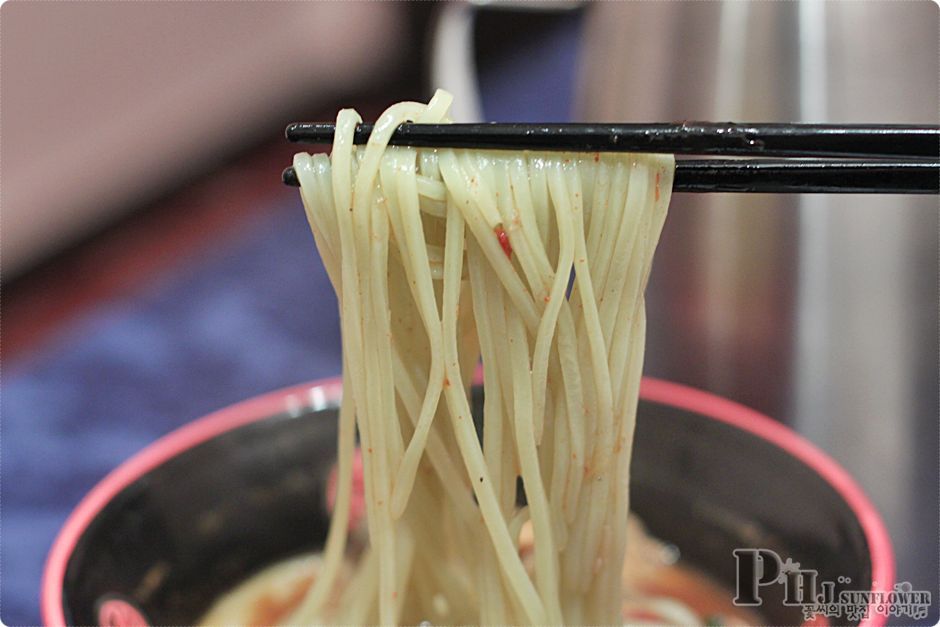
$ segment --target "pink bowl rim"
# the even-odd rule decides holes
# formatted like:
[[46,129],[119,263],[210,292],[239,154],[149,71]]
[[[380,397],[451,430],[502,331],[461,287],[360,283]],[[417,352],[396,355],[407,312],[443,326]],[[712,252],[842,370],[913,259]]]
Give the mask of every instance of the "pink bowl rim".
[[[67,563],[78,541],[96,515],[122,490],[146,473],[188,449],[230,430],[283,412],[295,412],[313,403],[335,401],[342,396],[342,382],[338,376],[284,388],[226,407],[178,428],[149,445],[113,470],[84,497],[69,516],[54,542],[46,561],[41,588],[41,611],[44,623],[51,627],[64,627],[63,584]],[[783,425],[756,411],[733,401],[685,385],[645,376],[640,387],[640,399],[686,410],[720,421],[764,439],[794,456],[819,474],[846,502],[860,523],[870,552],[872,571],[872,591],[891,591],[895,573],[894,556],[889,536],[881,518],[868,498],[847,472],[821,449]],[[871,611],[860,627],[881,627],[886,621],[886,616]]]

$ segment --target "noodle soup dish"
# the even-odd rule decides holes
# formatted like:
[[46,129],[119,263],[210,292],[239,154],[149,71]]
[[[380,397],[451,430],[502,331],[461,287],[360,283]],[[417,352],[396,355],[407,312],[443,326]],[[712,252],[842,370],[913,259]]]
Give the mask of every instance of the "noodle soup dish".
[[[107,624],[109,601],[134,610],[112,624],[168,625],[196,624],[219,600],[265,570],[321,551],[329,526],[328,482],[335,463],[336,405],[341,389],[338,381],[328,381],[276,393],[220,411],[162,439],[114,471],[78,507],[59,536],[48,561],[42,596],[43,618],[47,626]],[[819,570],[821,578],[851,577],[861,587],[870,587],[874,576],[888,588],[892,557],[883,527],[851,481],[826,456],[778,424],[740,406],[694,390],[654,380],[643,381],[631,481],[633,509],[650,534],[669,549],[666,558],[684,566],[656,583],[686,587],[690,576],[699,578],[694,587],[713,595],[710,599],[687,599],[708,619],[715,605],[728,605],[736,583],[732,549],[746,546],[767,546]],[[285,588],[278,582],[253,598],[248,619],[284,610]],[[758,616],[769,624],[803,624],[802,614],[768,597]]]

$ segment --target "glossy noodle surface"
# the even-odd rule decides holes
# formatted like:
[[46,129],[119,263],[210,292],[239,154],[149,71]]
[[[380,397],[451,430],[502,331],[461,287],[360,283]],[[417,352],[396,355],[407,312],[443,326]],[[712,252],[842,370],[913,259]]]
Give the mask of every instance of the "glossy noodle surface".
[[[430,102],[393,104],[379,119],[367,146],[351,143],[358,116],[353,110],[340,111],[331,156],[298,154],[294,161],[310,226],[340,303],[343,343],[344,396],[340,419],[337,493],[332,525],[315,581],[287,622],[482,624],[620,623],[628,506],[629,470],[646,324],[643,294],[670,198],[675,160],[659,155],[418,149],[385,145],[400,122],[445,122],[451,96],[439,91]],[[362,452],[368,545],[351,566],[346,563],[356,434]],[[469,384],[480,361],[484,372],[485,403],[482,439],[477,433],[470,412]],[[519,552],[523,528],[531,534],[531,564]],[[517,478],[524,487],[526,506],[517,505]]]

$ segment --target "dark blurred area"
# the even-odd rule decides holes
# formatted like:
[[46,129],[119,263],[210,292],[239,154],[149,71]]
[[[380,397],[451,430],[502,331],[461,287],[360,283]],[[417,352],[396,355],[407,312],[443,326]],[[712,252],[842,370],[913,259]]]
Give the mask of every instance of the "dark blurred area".
[[[279,173],[298,149],[281,138],[288,121],[332,119],[340,107],[356,107],[367,121],[393,101],[428,98],[435,86],[453,91],[457,121],[627,121],[710,120],[938,123],[938,8],[932,2],[874,3],[285,2],[38,3],[13,0],[0,8],[2,279],[2,538],[0,566],[3,623],[37,625],[39,580],[44,556],[70,510],[105,473],[162,434],[212,410],[264,391],[339,372],[338,324],[333,296],[315,251],[296,191],[281,186]],[[898,579],[935,594],[929,625],[938,619],[938,360],[938,218],[936,197],[675,195],[649,287],[646,373],[717,392],[794,426],[855,475],[884,517],[895,544]]]

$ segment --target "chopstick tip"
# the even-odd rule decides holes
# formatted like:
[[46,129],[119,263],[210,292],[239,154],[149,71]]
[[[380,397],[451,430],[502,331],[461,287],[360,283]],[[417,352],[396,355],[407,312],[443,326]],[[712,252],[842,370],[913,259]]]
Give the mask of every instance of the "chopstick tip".
[[299,187],[300,184],[295,171],[292,167],[288,167],[283,170],[282,175],[282,180],[283,184],[294,187]]
[[284,132],[284,135],[287,140],[293,142],[297,142],[299,139],[297,135],[297,130],[300,124],[295,122],[287,125]]

